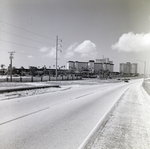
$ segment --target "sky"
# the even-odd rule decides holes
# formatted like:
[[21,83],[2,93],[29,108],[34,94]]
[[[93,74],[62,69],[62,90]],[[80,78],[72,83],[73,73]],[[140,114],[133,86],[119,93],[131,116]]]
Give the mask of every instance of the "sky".
[[85,61],[100,59],[104,57],[110,59],[114,64],[114,71],[119,71],[119,63],[124,63],[129,62],[134,63],[138,63],[138,73],[144,73],[144,61],[146,61],[146,72],[150,74],[150,0],[25,0],[0,0],[0,65],[5,63],[6,69],[10,63],[9,52],[15,51],[12,65],[18,68],[22,66],[26,68],[30,66],[43,67],[44,65],[48,68],[54,68],[56,63],[56,38],[58,35],[58,63],[59,67],[66,65],[67,61],[80,61],[87,62]]

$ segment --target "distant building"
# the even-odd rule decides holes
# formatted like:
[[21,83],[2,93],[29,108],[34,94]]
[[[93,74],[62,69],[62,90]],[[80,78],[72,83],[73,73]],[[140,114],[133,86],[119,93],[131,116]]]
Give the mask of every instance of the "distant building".
[[101,59],[96,59],[96,63],[100,63],[102,66],[101,70],[110,70],[108,71],[113,72],[114,68],[114,66],[113,61],[110,61],[109,58],[105,58]]
[[108,71],[113,72],[114,66],[113,61],[109,61],[109,58],[106,58],[102,59],[96,59],[96,63],[94,60],[89,60],[89,62],[82,62],[74,61],[76,62],[72,61],[68,61],[67,64],[67,69],[72,70],[79,71],[79,72],[83,70],[88,70],[93,73],[95,72],[96,73],[100,71],[101,70],[105,70],[103,71],[110,70]]
[[138,64],[136,63],[132,63],[128,62],[126,63],[120,63],[120,73],[129,74],[137,74],[137,70]]
[[135,74],[137,74],[137,70],[138,64],[136,63],[132,63],[130,69],[130,73]]
[[87,69],[88,67],[88,63],[86,62],[80,62],[76,61],[75,64],[75,69],[76,71],[80,71],[84,69]]

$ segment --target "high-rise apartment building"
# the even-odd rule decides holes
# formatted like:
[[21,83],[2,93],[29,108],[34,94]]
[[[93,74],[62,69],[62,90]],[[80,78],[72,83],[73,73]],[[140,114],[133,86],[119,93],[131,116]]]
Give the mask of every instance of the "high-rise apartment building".
[[68,61],[67,64],[67,69],[71,69],[76,71],[80,71],[86,69],[90,70],[92,73],[97,72],[101,71],[99,70],[105,70],[103,71],[110,70],[108,71],[113,72],[114,66],[113,61],[109,61],[109,58],[105,58],[103,59],[96,59],[96,63],[94,60],[89,60],[89,62],[81,62],[77,61],[73,62],[74,61]]
[[125,63],[120,63],[120,71],[121,73],[130,74],[137,74],[137,68],[138,64],[136,63],[132,63],[129,62]]

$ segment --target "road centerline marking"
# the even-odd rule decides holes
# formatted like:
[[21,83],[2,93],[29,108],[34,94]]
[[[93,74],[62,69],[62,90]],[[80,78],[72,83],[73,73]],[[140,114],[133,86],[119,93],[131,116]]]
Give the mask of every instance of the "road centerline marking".
[[76,97],[75,99],[81,98],[89,95],[95,93],[93,92],[86,94]]
[[10,122],[12,122],[19,119],[26,117],[30,115],[32,115],[36,113],[38,113],[45,110],[49,109],[49,107],[46,107],[46,108],[38,110],[39,111],[35,111],[31,113],[27,114],[24,115],[10,120],[0,123],[0,125],[2,125],[6,124]]

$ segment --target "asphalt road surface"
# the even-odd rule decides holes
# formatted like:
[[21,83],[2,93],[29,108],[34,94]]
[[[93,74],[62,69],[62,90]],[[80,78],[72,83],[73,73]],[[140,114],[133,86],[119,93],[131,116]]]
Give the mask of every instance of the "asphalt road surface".
[[31,96],[6,100],[0,102],[0,148],[3,149],[77,149],[78,147],[103,116],[114,104],[129,87],[137,81],[135,80],[128,83],[123,82],[119,83],[110,83],[98,85],[82,85],[84,86],[77,85],[69,89],[61,91]]
[[88,140],[88,144],[87,145],[84,149],[150,149],[150,97],[146,92],[142,86],[142,82],[143,81],[140,82],[136,82],[138,83],[132,85],[119,100],[119,101],[115,107],[111,114],[108,118],[107,122],[103,129],[102,129],[96,133],[93,139]]

